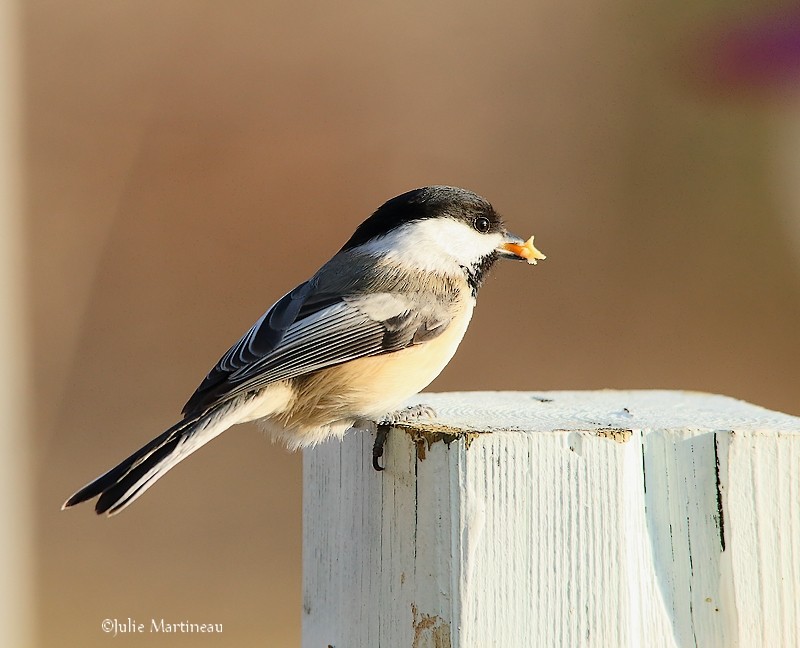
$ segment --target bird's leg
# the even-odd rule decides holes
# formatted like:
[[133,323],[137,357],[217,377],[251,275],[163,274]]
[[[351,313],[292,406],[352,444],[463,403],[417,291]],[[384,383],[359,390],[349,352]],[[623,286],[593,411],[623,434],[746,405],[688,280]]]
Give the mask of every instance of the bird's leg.
[[390,430],[397,423],[413,421],[422,418],[435,418],[436,414],[435,410],[429,406],[420,404],[421,405],[410,406],[396,411],[389,414],[380,421],[376,423],[376,437],[372,452],[372,462],[373,468],[377,471],[381,471],[385,468],[379,464],[379,459],[383,456],[385,444]]

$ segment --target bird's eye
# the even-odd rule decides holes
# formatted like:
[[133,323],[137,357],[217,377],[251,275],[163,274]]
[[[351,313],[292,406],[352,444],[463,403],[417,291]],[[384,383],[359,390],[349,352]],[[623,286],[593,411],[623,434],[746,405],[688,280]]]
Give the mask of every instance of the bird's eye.
[[483,216],[479,216],[474,219],[473,225],[476,230],[481,233],[487,233],[491,226],[490,220]]

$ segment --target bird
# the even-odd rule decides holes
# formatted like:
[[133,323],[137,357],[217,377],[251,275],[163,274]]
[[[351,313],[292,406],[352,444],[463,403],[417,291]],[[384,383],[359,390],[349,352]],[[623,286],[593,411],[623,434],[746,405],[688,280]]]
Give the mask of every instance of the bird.
[[486,199],[468,190],[446,186],[429,186],[411,190],[388,200],[363,221],[339,251],[309,279],[280,298],[215,364],[183,407],[183,419],[74,494],[62,505],[62,510],[97,497],[95,512],[110,516],[122,511],[182,460],[235,424],[256,421],[275,439],[293,450],[317,444],[331,437],[341,438],[349,428],[378,429],[372,465],[381,471],[378,461],[389,424],[408,418],[436,415],[424,406],[396,409],[434,380],[452,358],[467,330],[481,285],[494,262],[502,258],[534,263],[546,257],[528,240],[508,232],[501,216]]

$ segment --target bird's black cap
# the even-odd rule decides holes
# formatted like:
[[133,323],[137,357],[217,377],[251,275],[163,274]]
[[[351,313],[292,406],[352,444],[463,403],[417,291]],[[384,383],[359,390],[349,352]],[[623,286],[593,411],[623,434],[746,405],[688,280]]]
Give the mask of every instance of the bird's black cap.
[[442,186],[429,186],[412,190],[397,196],[387,201],[359,226],[340,251],[345,251],[363,244],[377,237],[385,235],[403,225],[413,221],[446,216],[472,223],[479,215],[489,219],[491,227],[490,231],[499,231],[503,229],[502,220],[488,201],[473,192],[456,187]]

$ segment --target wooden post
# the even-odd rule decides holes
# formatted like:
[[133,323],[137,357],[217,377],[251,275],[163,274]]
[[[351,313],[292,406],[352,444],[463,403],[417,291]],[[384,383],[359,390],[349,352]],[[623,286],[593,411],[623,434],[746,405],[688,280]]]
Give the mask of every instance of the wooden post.
[[800,419],[722,396],[672,391],[524,392],[424,394],[417,398],[439,412],[435,424],[416,424],[390,433],[383,473],[374,472],[370,464],[373,435],[356,432],[304,452],[303,648],[405,647],[414,648],[539,647],[763,647],[800,645]]

